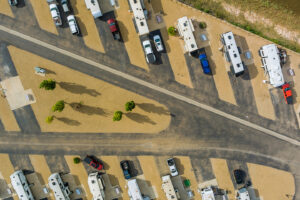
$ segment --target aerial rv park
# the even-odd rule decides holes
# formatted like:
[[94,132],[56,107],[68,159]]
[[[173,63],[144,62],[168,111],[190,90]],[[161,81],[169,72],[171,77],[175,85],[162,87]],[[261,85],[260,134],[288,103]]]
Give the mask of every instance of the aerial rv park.
[[[18,145],[26,145],[25,136],[14,138],[20,142],[10,150],[0,151],[0,199],[40,200],[77,200],[82,199],[105,200],[163,200],[235,200],[282,200],[296,199],[297,177],[288,164],[283,163],[276,153],[254,159],[260,152],[249,155],[254,160],[248,160],[242,155],[252,143],[267,152],[283,141],[299,147],[291,133],[281,135],[275,131],[294,130],[299,131],[300,113],[300,55],[292,51],[179,2],[173,0],[1,0],[0,6],[1,19],[16,20],[16,25],[8,28],[6,22],[1,23],[0,31],[5,33],[0,39],[1,50],[0,61],[1,98],[0,105],[1,130],[10,137],[20,133],[32,136],[32,147],[20,150]],[[218,137],[224,137],[224,141],[232,143],[225,146],[237,145],[232,150],[220,155],[213,147],[204,148]],[[224,128],[247,133],[243,135],[249,142],[238,139],[237,133],[229,139],[222,135]],[[264,139],[257,139],[264,134],[277,140],[272,144],[264,145]],[[217,132],[206,133],[205,122],[212,128],[216,128]],[[255,136],[248,136],[248,127],[255,129]],[[33,18],[18,30],[19,22]],[[197,152],[204,149],[212,152],[198,156]],[[239,155],[233,155],[240,144],[242,148]],[[5,38],[5,34],[11,34],[17,40]],[[232,123],[218,123],[222,117]],[[18,12],[26,14],[23,20]],[[223,149],[222,144],[215,149]],[[297,159],[298,151],[292,159]],[[3,141],[4,146],[11,143]],[[207,113],[213,113],[214,119]],[[204,116],[202,123],[199,116]]]

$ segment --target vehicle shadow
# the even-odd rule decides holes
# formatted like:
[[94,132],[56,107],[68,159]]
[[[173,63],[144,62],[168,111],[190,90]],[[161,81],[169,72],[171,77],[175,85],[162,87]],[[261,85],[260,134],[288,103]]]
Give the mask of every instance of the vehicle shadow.
[[25,0],[18,0],[18,3],[16,7],[19,8],[21,8],[25,6],[26,4],[25,5]]

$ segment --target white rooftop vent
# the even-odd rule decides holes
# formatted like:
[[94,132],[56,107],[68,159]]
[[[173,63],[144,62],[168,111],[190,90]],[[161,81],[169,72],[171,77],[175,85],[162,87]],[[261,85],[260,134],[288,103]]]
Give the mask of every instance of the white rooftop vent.
[[130,6],[132,9],[136,25],[136,26],[138,30],[138,34],[141,35],[147,34],[149,33],[149,29],[147,24],[145,14],[140,0],[129,0]]
[[179,34],[183,37],[185,44],[185,50],[189,52],[190,53],[194,51],[198,50],[198,49],[195,38],[193,34],[194,30],[195,32],[191,19],[189,19],[185,16],[186,17],[179,18],[177,21],[177,27]]
[[226,32],[221,35],[222,42],[224,46],[225,52],[226,55],[229,62],[231,62],[231,65],[236,76],[237,75],[242,74],[244,71],[244,66],[241,59],[239,50],[238,49],[234,36],[232,32]]
[[259,54],[260,54],[263,66],[262,66],[265,70],[269,77],[269,83],[275,87],[279,87],[283,85],[284,83],[284,78],[282,72],[279,54],[279,51],[276,45],[274,44],[270,44],[268,45],[262,46],[260,50],[259,49]]

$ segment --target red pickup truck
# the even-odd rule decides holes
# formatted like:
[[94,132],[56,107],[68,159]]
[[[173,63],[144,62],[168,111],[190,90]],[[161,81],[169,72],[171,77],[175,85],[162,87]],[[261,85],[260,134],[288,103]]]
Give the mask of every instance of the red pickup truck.
[[103,169],[103,165],[99,160],[94,158],[93,156],[88,156],[88,155],[84,158],[84,162],[85,162],[90,166],[91,166],[96,169],[98,170],[102,170]]
[[284,96],[286,103],[287,104],[291,104],[293,103],[292,92],[290,88],[290,85],[287,83],[285,83],[285,84],[281,86]]
[[115,40],[120,40],[120,38],[121,40],[120,35],[117,24],[115,19],[111,18],[112,19],[107,20],[107,22],[109,26],[111,32]]

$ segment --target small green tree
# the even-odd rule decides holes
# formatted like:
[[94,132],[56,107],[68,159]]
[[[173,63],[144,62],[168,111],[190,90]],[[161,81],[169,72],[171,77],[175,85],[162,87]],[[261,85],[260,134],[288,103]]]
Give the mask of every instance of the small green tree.
[[62,100],[59,101],[55,103],[57,104],[53,105],[52,110],[54,112],[59,111],[57,112],[62,112],[65,106],[65,102]]
[[40,84],[40,88],[44,88],[46,90],[54,90],[56,86],[56,82],[54,80],[50,79],[48,80],[43,80]]
[[74,164],[77,164],[81,162],[81,159],[78,157],[74,157],[73,160]]
[[205,22],[200,22],[199,24],[199,28],[204,29],[208,26],[207,25]]
[[177,31],[175,27],[173,26],[172,26],[168,28],[168,34],[172,36],[175,36]]
[[128,111],[132,111],[135,107],[135,102],[134,101],[130,101],[126,103],[125,106],[125,110]]
[[51,124],[54,118],[54,116],[52,114],[50,117],[49,115],[46,119],[46,123],[50,124],[50,122]]
[[114,121],[120,121],[122,118],[122,113],[123,115],[122,111],[117,111],[114,113],[113,120]]

